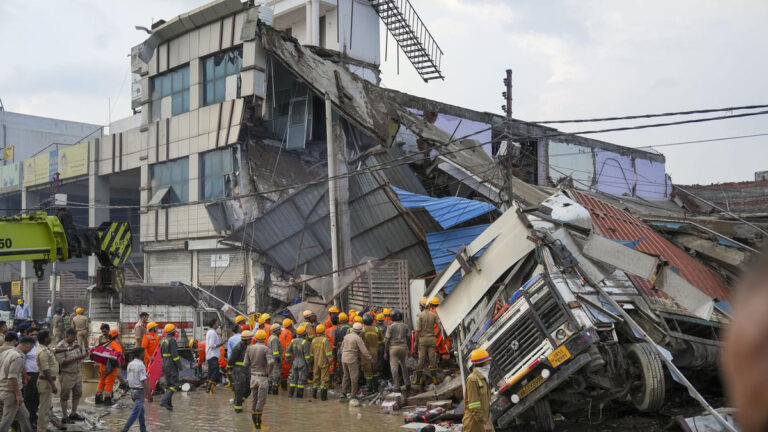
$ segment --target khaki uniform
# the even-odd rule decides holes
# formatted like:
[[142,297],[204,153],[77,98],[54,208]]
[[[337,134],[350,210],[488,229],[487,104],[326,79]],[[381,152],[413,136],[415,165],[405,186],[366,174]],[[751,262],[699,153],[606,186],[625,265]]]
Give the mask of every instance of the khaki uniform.
[[341,344],[341,357],[343,370],[342,393],[351,392],[352,397],[355,397],[358,389],[360,367],[359,358],[363,358],[372,363],[373,359],[360,336],[354,332],[350,332],[344,338]]
[[327,389],[330,381],[330,367],[333,355],[329,340],[324,336],[318,336],[311,342],[311,355],[313,358],[313,375],[315,387],[322,389]]
[[252,408],[254,414],[259,414],[262,412],[267,399],[268,385],[268,377],[270,365],[274,369],[274,360],[268,347],[262,344],[255,344],[248,347],[245,354],[244,365],[250,372],[250,382],[252,398],[253,403]]
[[24,404],[18,405],[15,394],[10,385],[10,379],[15,379],[20,391],[22,386],[22,373],[24,370],[24,355],[19,349],[15,348],[4,352],[0,356],[0,406],[2,406],[3,412],[2,420],[0,420],[0,431],[6,431],[10,430],[11,424],[15,418],[19,423],[22,432],[31,432],[30,416],[28,411]]
[[140,320],[135,324],[134,331],[135,341],[135,345],[136,347],[141,346],[142,341],[144,336],[147,332],[147,330],[145,324],[140,321],[142,320]]
[[59,374],[59,366],[53,351],[48,346],[40,344],[36,354],[36,359],[40,374],[37,383],[37,387],[39,394],[39,411],[37,427],[38,432],[43,432],[47,431],[47,425],[52,406],[52,388],[48,381],[43,378],[43,373],[46,369],[55,382]]
[[316,329],[317,323],[312,323],[307,320],[304,320],[300,325],[304,325],[306,332],[304,336],[310,343],[315,337],[316,335]]
[[86,348],[89,346],[87,341],[88,337],[88,318],[83,315],[77,315],[72,318],[72,324],[73,328],[77,331],[77,339],[79,344],[82,348]]
[[435,313],[429,310],[425,310],[420,312],[417,318],[418,344],[418,358],[417,373],[422,373],[428,361],[428,369],[432,372],[437,371],[436,337],[435,326],[439,324],[439,318]]
[[362,371],[366,380],[373,379],[376,375],[379,344],[384,341],[383,334],[378,331],[377,327],[372,325],[368,326],[364,326],[362,337],[364,343],[367,348],[369,353],[372,357],[372,361],[368,361],[365,357],[361,358]]
[[53,332],[53,342],[54,346],[60,342],[63,339],[65,330],[64,322],[65,320],[61,314],[57,313],[53,315],[51,325]]
[[387,327],[386,336],[386,344],[388,349],[389,361],[389,365],[393,380],[393,384],[396,389],[400,387],[402,378],[404,382],[408,382],[409,376],[406,364],[406,360],[408,349],[408,335],[410,332],[407,325],[399,321],[393,323]]
[[490,431],[494,430],[490,414],[490,402],[491,390],[485,378],[475,369],[467,378],[464,395],[465,409],[462,422],[464,432],[485,432],[486,425],[490,427]]
[[[60,375],[59,379],[60,383],[59,395],[62,402],[67,402],[70,398],[70,394],[73,400],[79,400],[82,396],[82,380],[81,369],[82,359],[64,362],[72,358],[80,356],[85,354],[84,349],[75,342],[71,344],[67,344],[66,340],[62,340],[55,346],[55,350],[68,349],[70,350],[56,355],[57,359],[59,363]],[[78,348],[73,349],[77,344]]]

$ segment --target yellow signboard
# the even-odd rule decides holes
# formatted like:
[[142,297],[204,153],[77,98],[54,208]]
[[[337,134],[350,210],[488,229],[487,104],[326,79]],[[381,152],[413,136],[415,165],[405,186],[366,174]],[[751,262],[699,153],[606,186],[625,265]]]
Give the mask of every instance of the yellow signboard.
[[28,186],[49,182],[50,167],[49,162],[49,154],[47,152],[34,157],[24,160],[23,165],[23,185]]
[[21,185],[21,163],[12,163],[6,165],[0,166],[0,192],[11,191],[20,189]]
[[60,174],[60,178],[69,178],[88,174],[88,142],[84,142],[82,143],[60,148],[58,152],[58,171]]
[[3,147],[2,159],[7,162],[9,161],[13,161],[14,157],[14,146],[8,146],[4,148]]
[[19,280],[15,280],[11,282],[11,295],[14,296],[21,296],[21,281]]

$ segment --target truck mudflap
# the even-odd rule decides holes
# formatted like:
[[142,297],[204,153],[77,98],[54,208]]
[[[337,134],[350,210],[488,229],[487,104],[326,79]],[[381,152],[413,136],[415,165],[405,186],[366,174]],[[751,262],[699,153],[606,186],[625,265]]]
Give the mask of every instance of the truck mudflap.
[[[504,396],[499,396],[492,409],[492,416],[499,427],[505,427],[513,422],[515,418],[530,408],[539,400],[545,396],[591,361],[591,357],[587,352],[579,355],[557,370],[553,375],[520,401],[519,403],[509,408],[512,403],[508,397]],[[497,419],[495,413],[500,413]]]

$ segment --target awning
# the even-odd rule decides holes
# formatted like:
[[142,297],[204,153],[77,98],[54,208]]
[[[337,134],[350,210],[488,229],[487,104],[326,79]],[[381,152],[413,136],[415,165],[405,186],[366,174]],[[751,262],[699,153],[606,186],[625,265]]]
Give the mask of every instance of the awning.
[[[451,263],[462,246],[468,245],[491,225],[487,224],[478,225],[439,232],[427,233],[427,241],[435,270],[438,274],[444,270]],[[457,273],[444,285],[444,291],[449,294],[461,278],[461,273]],[[485,250],[482,250],[475,255],[478,256]]]
[[415,194],[395,187],[392,187],[401,203],[407,209],[422,208],[426,209],[433,218],[439,223],[442,228],[447,229],[465,222],[487,213],[494,211],[498,211],[497,207],[492,204],[480,201],[472,200],[460,197],[452,197],[436,198],[428,196]]

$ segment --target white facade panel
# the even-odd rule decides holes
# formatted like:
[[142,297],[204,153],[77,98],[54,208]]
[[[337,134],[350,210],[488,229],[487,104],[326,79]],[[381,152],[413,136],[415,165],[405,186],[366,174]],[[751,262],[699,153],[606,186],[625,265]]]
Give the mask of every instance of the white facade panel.
[[169,283],[175,281],[187,283],[191,283],[192,261],[192,254],[188,251],[163,251],[147,253],[147,258],[145,262],[148,283]]

